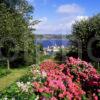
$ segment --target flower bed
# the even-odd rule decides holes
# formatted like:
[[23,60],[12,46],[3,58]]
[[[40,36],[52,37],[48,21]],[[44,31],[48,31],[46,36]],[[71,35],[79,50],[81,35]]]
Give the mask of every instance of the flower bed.
[[[18,81],[14,88],[13,95],[15,90],[15,95],[20,98],[20,100],[26,99],[33,100],[32,98],[34,98],[34,100],[99,100],[100,98],[100,74],[98,74],[95,68],[90,64],[84,61],[70,57],[66,62],[66,64],[60,64],[62,65],[57,64],[52,61],[46,61],[41,64],[40,67],[33,67],[31,70],[31,74],[29,75],[23,80]],[[11,91],[8,96],[7,92],[6,91],[3,95],[4,98],[5,95],[9,98],[10,97],[11,99]],[[13,97],[15,97],[14,94]]]

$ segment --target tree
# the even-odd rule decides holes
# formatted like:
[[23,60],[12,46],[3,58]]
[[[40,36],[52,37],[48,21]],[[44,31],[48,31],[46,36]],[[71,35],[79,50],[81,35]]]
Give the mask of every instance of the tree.
[[[86,19],[79,21],[75,22],[75,24],[73,24],[72,34],[74,37],[73,41],[72,39],[72,44],[79,49],[78,46],[78,44],[81,44],[82,48],[82,55],[83,59],[90,61],[91,59],[88,55],[89,50],[88,52],[89,48],[90,49],[93,55],[93,56],[98,57],[100,57],[100,52],[99,54],[100,48],[100,40],[98,40],[95,38],[98,38],[99,37],[100,39],[100,14],[98,14],[94,16],[87,19]],[[95,39],[90,47],[89,46],[90,41],[91,43],[91,39]]]
[[33,7],[30,5],[29,4],[27,0],[0,0],[0,3],[4,3],[8,9],[9,7],[11,11],[13,11],[23,14],[27,14],[31,12],[33,12]]
[[[29,21],[28,17],[26,18],[25,14],[28,14],[29,11],[26,9],[25,9],[26,7],[27,9],[28,5],[29,4],[25,5],[24,4],[25,8],[23,8],[23,7],[23,5],[18,5],[20,4],[18,3],[12,5],[14,6],[9,6],[10,3],[12,3],[12,1],[21,1],[19,0],[1,0],[0,3],[0,43],[1,55],[2,53],[1,57],[2,59],[5,58],[7,62],[7,66],[9,70],[10,68],[10,62],[13,56],[14,56],[13,60],[14,58],[15,60],[15,55],[19,56],[19,53],[23,52],[23,58],[25,58],[24,54],[28,54],[26,55],[32,54],[34,47],[33,42],[34,38],[34,34],[33,36],[32,32],[29,27]],[[20,9],[21,6],[22,10],[23,13],[20,13],[18,9]],[[15,8],[17,7],[18,13]],[[24,2],[24,1],[26,2],[25,0],[20,0]],[[33,21],[32,23],[34,23]],[[2,1],[4,2],[1,2]]]

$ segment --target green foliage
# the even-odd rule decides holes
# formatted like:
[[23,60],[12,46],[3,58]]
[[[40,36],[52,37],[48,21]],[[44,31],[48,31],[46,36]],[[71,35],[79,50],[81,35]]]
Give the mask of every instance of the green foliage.
[[[82,49],[82,58],[85,60],[90,61],[94,59],[92,59],[88,56],[88,52],[91,52],[88,50],[92,50],[90,51],[92,52],[94,57],[99,58],[100,56],[100,52],[99,54],[100,48],[100,40],[98,40],[100,37],[100,14],[98,14],[94,16],[87,19],[81,20],[82,21],[77,21],[74,25],[73,23],[73,27],[72,34],[74,38],[72,40],[72,44],[80,50],[79,45],[81,45]],[[89,43],[93,40],[93,42],[91,46],[92,47],[89,47]]]
[[4,3],[8,9],[9,7],[11,11],[15,11],[22,14],[26,14],[32,12],[33,11],[33,7],[30,5],[29,5],[27,0],[0,0],[0,3]]
[[30,6],[26,0],[1,0],[0,3],[0,51],[2,55],[0,55],[0,58],[3,60],[7,60],[8,69],[10,66],[10,64],[14,64],[15,62],[15,60],[20,61],[20,59],[22,60],[23,64],[32,64],[34,62],[34,58],[33,53],[34,55],[34,45],[33,40],[34,42],[34,36],[30,28],[29,29],[29,25],[32,25],[36,23],[36,21],[34,21],[31,23],[29,22],[30,18],[32,19],[29,13],[32,12],[32,7]]
[[54,59],[59,63],[64,63],[66,61],[67,57],[69,57],[74,56],[72,57],[77,58],[78,54],[77,52],[77,48],[73,47],[69,47],[66,49],[60,49],[60,51],[59,51],[55,54]]
[[66,38],[70,40],[71,40],[75,37],[71,34],[70,35],[66,35]]
[[7,97],[9,99],[7,100],[11,100],[13,98],[16,100],[25,100],[23,99],[29,100],[33,100],[37,97],[36,96],[34,93],[30,93],[22,92],[19,88],[15,82],[13,85],[12,83],[12,86],[3,91],[0,98],[3,99]]
[[43,95],[42,93],[43,97],[51,99],[50,98],[53,96],[51,94],[43,93]]
[[67,51],[64,49],[60,49],[55,55],[54,59],[57,61],[59,62],[57,63],[64,63],[66,59],[66,55]]
[[43,52],[43,48],[42,44],[38,44],[37,47],[40,52]]
[[87,100],[86,95],[83,95],[82,98],[82,100]]

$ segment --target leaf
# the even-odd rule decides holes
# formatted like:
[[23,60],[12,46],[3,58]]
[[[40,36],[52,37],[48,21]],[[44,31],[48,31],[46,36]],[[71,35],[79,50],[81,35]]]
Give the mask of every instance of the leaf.
[[52,97],[51,94],[43,93],[42,95],[47,98],[51,98]]
[[35,100],[36,96],[34,93],[30,95],[32,96],[29,97],[29,100]]

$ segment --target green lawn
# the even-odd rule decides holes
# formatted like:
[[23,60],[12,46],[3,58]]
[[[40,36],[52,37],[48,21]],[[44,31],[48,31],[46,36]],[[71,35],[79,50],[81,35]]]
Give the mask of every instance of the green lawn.
[[24,69],[15,69],[11,70],[11,73],[6,76],[5,76],[1,78],[0,79],[0,91],[1,91],[12,84],[13,83],[18,79],[20,78],[27,73],[27,68],[22,68]]

